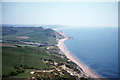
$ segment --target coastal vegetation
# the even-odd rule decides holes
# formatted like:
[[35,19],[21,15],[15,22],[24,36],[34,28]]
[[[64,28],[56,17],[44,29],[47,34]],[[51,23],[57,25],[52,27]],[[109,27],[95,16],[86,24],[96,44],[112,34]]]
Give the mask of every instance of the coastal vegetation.
[[35,27],[37,28],[31,27],[3,27],[3,31],[2,33],[3,39],[3,43],[7,43],[6,42],[10,44],[14,44],[18,45],[16,44],[27,45],[25,44],[30,45],[37,45],[35,46],[44,45],[52,45],[56,44],[56,38],[55,31],[50,29],[45,29],[41,27]]
[[30,80],[30,79],[35,80],[75,80],[84,80],[90,78],[90,77],[85,74],[82,70],[78,69],[78,66],[66,57],[63,53],[57,46],[57,44],[58,40],[64,38],[60,33],[55,31],[51,29],[45,29],[41,27],[3,27],[3,31],[2,35],[3,39],[1,47],[2,47],[2,75],[3,79],[16,78],[24,78]]

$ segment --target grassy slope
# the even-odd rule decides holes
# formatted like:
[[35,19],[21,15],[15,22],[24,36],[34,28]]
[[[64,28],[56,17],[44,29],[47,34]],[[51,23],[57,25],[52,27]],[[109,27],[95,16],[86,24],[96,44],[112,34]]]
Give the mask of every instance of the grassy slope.
[[[56,42],[56,40],[55,31],[54,31],[50,29],[44,29],[41,27],[3,27],[3,41],[9,40],[22,41],[28,41],[33,42],[34,40],[34,42],[43,44],[46,43],[50,45],[54,45]],[[22,39],[18,38],[16,38],[20,36],[26,36],[31,38],[26,39]]]
[[[50,69],[50,67],[46,64],[41,61],[45,59],[49,59],[54,61],[58,63],[63,63],[67,62],[67,60],[65,57],[64,59],[59,56],[61,55],[58,55],[59,49],[55,48],[55,50],[53,49],[49,50],[46,50],[46,47],[30,47],[35,45],[29,45],[29,48],[27,47],[3,47],[2,63],[3,63],[2,65],[3,75],[6,75],[10,73],[11,72],[17,70],[13,67],[16,66],[18,66],[22,64],[22,65],[26,65],[30,67],[33,67],[39,69]],[[48,29],[44,29],[40,27],[37,28],[33,27],[7,27],[3,28],[3,41],[6,41],[4,42],[10,44],[10,43],[14,45],[15,43],[13,42],[14,40],[19,42],[24,41],[22,42],[28,41],[32,42],[34,41],[36,43],[44,43],[42,44],[46,43],[50,45],[52,45],[56,44],[56,39],[55,32],[52,30]],[[18,78],[24,78],[22,77],[26,78],[34,75],[29,74],[31,73],[29,72],[34,70],[32,69],[25,69],[25,72],[20,74],[15,75],[17,76],[13,76],[11,77]],[[24,36],[31,37],[28,39],[21,39],[15,38],[20,36]],[[68,78],[71,77],[66,71],[65,76],[65,77],[68,76]],[[56,76],[50,73],[47,73],[47,75]],[[19,43],[17,44],[22,45],[24,46],[24,44]],[[6,40],[8,40],[13,40],[10,42]],[[50,54],[45,53],[48,51],[49,53]],[[59,75],[58,78],[60,78]],[[42,57],[42,60],[41,59]]]
[[19,66],[21,64],[25,64],[31,67],[35,67],[39,69],[41,69],[50,68],[40,60],[41,58],[45,59],[43,58],[47,59],[50,58],[50,55],[37,52],[33,51],[29,49],[23,48],[17,48],[7,47],[3,47],[3,56],[2,54],[3,60],[3,74],[5,74],[10,73],[10,72],[15,70],[14,66]]

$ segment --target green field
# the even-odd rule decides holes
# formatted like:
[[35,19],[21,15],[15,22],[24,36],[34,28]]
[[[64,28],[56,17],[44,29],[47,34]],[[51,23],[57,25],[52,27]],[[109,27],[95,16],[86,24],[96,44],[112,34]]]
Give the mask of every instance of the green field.
[[[50,29],[45,29],[41,27],[3,27],[2,36],[3,34],[3,41],[4,43],[15,44],[26,44],[23,42],[27,42],[38,43],[48,45],[55,45],[57,43],[56,40],[56,35],[54,30]],[[30,37],[27,39],[17,38],[20,37],[21,37],[21,36]]]
[[2,60],[3,65],[2,63],[3,69],[3,75],[5,75],[9,73],[10,73],[10,72],[15,70],[14,66],[19,66],[20,64],[25,65],[29,65],[27,66],[32,67],[40,69],[45,69],[50,68],[40,60],[42,59],[40,58],[45,59],[49,59],[50,57],[50,55],[49,54],[39,53],[41,52],[36,52],[30,49],[22,48],[17,48],[7,47],[3,47],[3,56],[2,54],[3,62]]
[[[65,62],[66,66],[73,68],[76,66],[75,64],[67,62],[67,58],[61,58],[60,55],[56,54],[46,53],[46,51],[48,51],[43,48],[27,47],[3,47],[2,62],[2,72],[3,70],[2,74],[4,77],[15,78],[26,78],[36,76],[40,74],[43,74],[46,79],[49,79],[51,75],[52,80],[53,78],[60,79],[58,78],[62,79],[66,78],[70,79],[68,78],[73,78],[74,80],[74,77],[72,76],[70,76],[70,74],[63,70],[61,71],[66,74],[65,75],[61,77],[59,76],[55,76],[55,74],[53,73],[59,73],[58,71],[52,72],[52,74],[50,73],[42,73],[34,74],[30,74],[31,71],[36,70],[49,70],[53,69],[49,66],[54,66],[54,65],[47,64],[43,63],[42,59],[43,60],[47,60],[54,61],[60,64],[64,64]],[[24,68],[25,65],[27,65],[27,68]],[[18,71],[25,71],[20,73]],[[59,68],[59,66],[55,66],[57,67]],[[18,68],[20,69],[17,69]]]

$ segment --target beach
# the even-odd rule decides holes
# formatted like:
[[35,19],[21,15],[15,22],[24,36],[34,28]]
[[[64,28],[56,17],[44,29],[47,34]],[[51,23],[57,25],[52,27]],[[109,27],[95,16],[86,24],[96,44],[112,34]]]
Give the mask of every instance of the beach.
[[93,78],[102,78],[100,76],[96,75],[93,71],[83,64],[70,53],[66,48],[64,44],[64,41],[70,38],[66,37],[64,38],[59,40],[57,46],[62,50],[60,51],[64,51],[63,52],[66,56],[66,57],[75,63],[88,75]]

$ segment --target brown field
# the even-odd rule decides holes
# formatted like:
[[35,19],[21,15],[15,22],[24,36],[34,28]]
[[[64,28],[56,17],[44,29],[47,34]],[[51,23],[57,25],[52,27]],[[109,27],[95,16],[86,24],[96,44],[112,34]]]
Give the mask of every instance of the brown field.
[[21,36],[16,38],[24,39],[28,39],[30,37],[25,36]]
[[7,44],[0,44],[0,47],[18,47],[13,45]]

